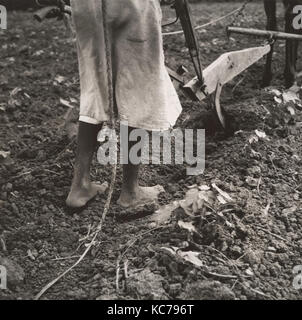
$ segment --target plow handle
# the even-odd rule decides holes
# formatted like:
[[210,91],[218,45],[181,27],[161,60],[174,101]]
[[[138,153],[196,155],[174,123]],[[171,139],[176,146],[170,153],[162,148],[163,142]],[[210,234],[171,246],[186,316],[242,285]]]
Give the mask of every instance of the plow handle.
[[34,18],[39,22],[41,22],[47,18],[51,15],[52,18],[52,16],[57,14],[59,9],[57,6],[50,6],[41,9],[34,13]]
[[232,33],[245,35],[262,37],[266,38],[270,38],[284,40],[293,40],[302,41],[302,35],[297,34],[287,33],[275,31],[267,31],[255,29],[246,28],[234,27],[229,27],[228,26],[227,31],[228,34],[232,34]]
[[51,6],[45,7],[39,10],[34,13],[34,19],[38,21],[39,22],[41,22],[48,18],[54,18],[58,17],[59,18],[63,16],[66,14],[71,15],[71,7],[66,5],[62,10],[57,6]]

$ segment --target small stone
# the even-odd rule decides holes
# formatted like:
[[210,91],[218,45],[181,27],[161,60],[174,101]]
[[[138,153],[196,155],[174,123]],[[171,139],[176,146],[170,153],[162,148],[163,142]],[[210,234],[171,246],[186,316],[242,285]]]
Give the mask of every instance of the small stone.
[[245,273],[249,276],[254,276],[254,273],[252,269],[250,268],[249,268],[245,270]]
[[261,168],[258,166],[254,166],[252,167],[247,169],[248,176],[249,175],[255,177],[259,177],[261,174]]
[[251,177],[247,177],[245,181],[248,186],[253,187],[257,187],[258,185],[258,179],[253,178]]
[[177,284],[171,284],[169,287],[169,291],[170,295],[174,297],[178,295],[180,292],[182,288],[182,285],[179,283],[175,283]]
[[261,273],[259,274],[264,274],[267,270],[266,266],[264,265],[260,265],[258,269],[258,271]]
[[295,201],[296,199],[296,201],[299,200],[300,196],[297,192],[296,195],[295,193],[293,197]]
[[188,283],[184,289],[182,293],[180,298],[183,300],[235,300],[236,296],[232,290],[224,284],[218,281],[213,281],[203,280],[201,281],[197,281],[193,283]]
[[11,205],[12,209],[12,210],[15,215],[19,215],[19,210],[15,203],[14,203]]
[[42,189],[39,193],[41,196],[45,195],[47,193],[46,189]]
[[239,257],[241,254],[242,256],[242,249],[238,246],[233,246],[231,249],[232,253],[236,254],[235,255]]
[[148,267],[142,271],[128,278],[127,286],[127,290],[128,294],[129,294],[135,298],[139,297],[143,297],[149,300],[167,300],[168,298],[165,291],[163,287],[164,278],[161,276],[152,272]]
[[7,192],[2,192],[1,195],[1,199],[3,200],[7,200]]
[[251,265],[258,264],[260,264],[261,260],[262,254],[259,250],[256,250],[248,249],[245,254],[243,258],[243,260]]
[[85,299],[83,298],[87,298],[87,294],[86,293],[83,289],[79,288],[81,289],[71,290],[67,291],[66,294],[69,298],[80,300]]
[[13,189],[13,185],[11,183],[7,183],[6,187],[6,191],[9,192],[11,192]]

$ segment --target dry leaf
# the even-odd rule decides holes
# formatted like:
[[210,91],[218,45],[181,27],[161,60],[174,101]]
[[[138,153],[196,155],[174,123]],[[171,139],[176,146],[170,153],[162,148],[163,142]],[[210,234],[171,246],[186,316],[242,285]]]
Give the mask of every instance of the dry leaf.
[[274,99],[276,103],[281,104],[282,103],[282,99],[275,96]]
[[60,98],[60,104],[67,107],[71,109],[75,108],[74,107],[70,102],[62,98]]
[[178,222],[178,226],[183,229],[188,230],[190,232],[197,232],[197,231],[194,225],[193,226],[193,222],[185,222],[181,220],[179,221]]
[[248,140],[250,144],[251,144],[255,143],[259,141],[259,138],[255,135],[251,135],[253,136],[250,136],[249,140]]
[[61,84],[66,81],[66,78],[62,76],[58,75],[57,75],[54,80],[59,84]]
[[267,137],[265,132],[259,130],[255,130],[256,135],[260,138],[265,139]]
[[10,156],[10,152],[0,151],[0,159],[6,159]]
[[201,191],[209,191],[211,188],[209,186],[205,185],[202,185],[197,188]]
[[200,254],[200,252],[188,251],[178,251],[177,254],[185,260],[199,267],[203,267],[204,264],[203,263],[198,257]]
[[212,187],[224,198],[226,198],[224,199],[230,202],[234,202],[234,201],[229,195],[229,194],[220,189],[214,182],[212,185]]
[[300,100],[298,96],[294,91],[288,90],[289,91],[285,91],[282,95],[283,101],[284,103],[295,102],[293,103],[298,102],[300,101]]
[[158,226],[158,224],[162,224],[167,222],[170,220],[172,213],[175,209],[179,207],[179,202],[175,201],[171,204],[169,204],[161,207],[151,216],[149,217],[150,221],[155,222]]
[[203,262],[198,258],[200,254],[200,252],[188,251],[181,251],[180,248],[176,247],[169,248],[167,247],[162,247],[161,249],[168,251],[170,254],[181,257],[183,259],[199,267],[203,267]]

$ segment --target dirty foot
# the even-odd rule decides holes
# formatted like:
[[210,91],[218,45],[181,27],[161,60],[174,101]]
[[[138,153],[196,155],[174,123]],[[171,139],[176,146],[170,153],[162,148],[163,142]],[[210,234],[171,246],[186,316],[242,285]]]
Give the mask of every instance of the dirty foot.
[[160,193],[165,192],[164,188],[159,185],[157,185],[153,187],[138,187],[136,191],[134,192],[129,192],[128,190],[124,191],[122,191],[121,195],[117,203],[122,206],[126,208],[134,208],[138,206],[145,205],[149,204],[158,200],[158,196]]
[[92,183],[87,187],[83,187],[78,189],[74,188],[71,190],[66,201],[66,205],[71,208],[79,208],[83,207],[98,194],[101,194],[105,192],[108,187],[107,183],[100,184]]

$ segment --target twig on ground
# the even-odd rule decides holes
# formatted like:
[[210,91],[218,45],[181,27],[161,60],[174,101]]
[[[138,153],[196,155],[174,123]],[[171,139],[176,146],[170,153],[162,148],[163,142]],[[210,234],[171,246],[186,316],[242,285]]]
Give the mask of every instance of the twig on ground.
[[290,242],[286,239],[274,233],[273,233],[266,229],[258,225],[256,225],[256,227],[264,232],[265,232],[279,239],[280,240],[284,241],[285,242],[289,243]]
[[121,255],[119,255],[119,256],[116,263],[116,291],[119,292],[119,279],[120,269]]
[[235,287],[238,282],[238,280],[237,278],[234,282],[234,283],[231,288],[231,291],[233,291]]
[[260,197],[261,195],[260,190],[261,180],[262,182],[262,177],[260,177],[257,184],[257,192]]
[[259,295],[267,298],[271,300],[277,300],[274,296],[268,295],[256,289],[250,288],[252,287],[247,286],[242,283],[239,283],[240,285],[246,289],[251,291]]
[[7,248],[4,240],[1,236],[0,241],[2,248],[3,252],[7,252]]
[[13,181],[17,179],[22,177],[23,176],[31,174],[33,171],[27,171],[29,172],[25,172],[20,174],[16,176],[11,177],[8,181]]
[[77,256],[62,257],[51,259],[53,261],[60,261],[64,260],[75,259],[80,257],[80,255],[75,255]]
[[207,271],[201,268],[201,271],[205,274],[212,277],[215,277],[223,279],[237,279],[238,277],[239,276],[229,275],[225,275],[212,272]]
[[124,262],[124,276],[126,280],[128,277],[128,268],[129,262],[127,258]]

